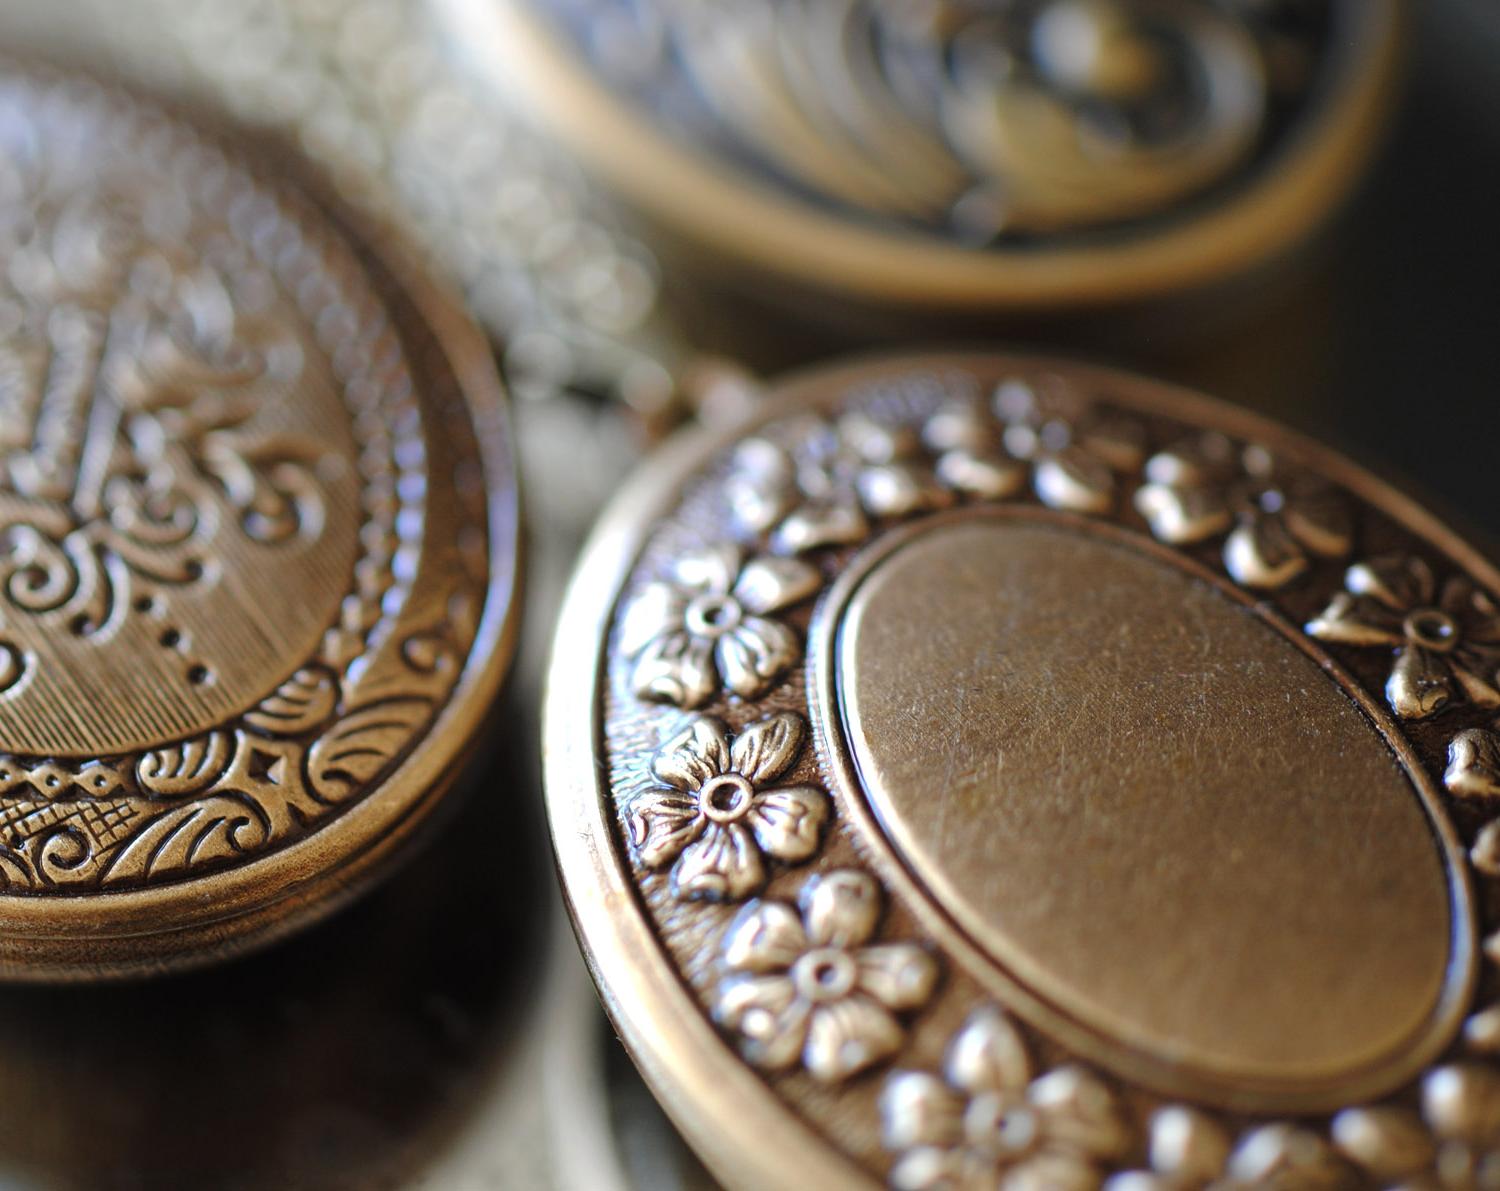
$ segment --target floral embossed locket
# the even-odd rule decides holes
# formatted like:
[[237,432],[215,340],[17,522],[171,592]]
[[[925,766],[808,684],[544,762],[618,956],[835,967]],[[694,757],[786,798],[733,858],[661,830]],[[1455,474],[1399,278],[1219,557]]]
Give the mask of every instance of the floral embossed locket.
[[1500,572],[1454,533],[1369,473],[1267,421],[1151,380],[1045,357],[902,355],[814,370],[772,387],[748,421],[675,439],[620,494],[585,552],[557,635],[546,727],[549,811],[568,900],[607,1009],[662,1102],[722,1180],[731,1186],[1097,1187],[1116,1175],[1142,1187],[1422,1185],[1435,1171],[1485,1170],[1500,1097],[1494,931],[1500,861]]
[[343,903],[403,849],[456,774],[509,656],[517,545],[516,500],[506,413],[482,339],[399,252],[375,253],[339,212],[311,201],[267,165],[133,95],[84,78],[6,63],[0,70],[0,375],[0,969],[13,978],[79,979],[200,963],[285,933]]

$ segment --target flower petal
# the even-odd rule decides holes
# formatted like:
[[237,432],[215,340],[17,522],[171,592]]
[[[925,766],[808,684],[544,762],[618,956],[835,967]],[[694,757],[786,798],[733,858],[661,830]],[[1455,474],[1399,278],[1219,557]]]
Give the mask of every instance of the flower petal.
[[938,459],[935,469],[937,479],[949,488],[985,499],[998,500],[1013,496],[1025,485],[1026,466],[999,451],[960,449],[948,450]]
[[697,717],[684,729],[662,746],[653,759],[652,772],[663,784],[684,792],[696,792],[710,778],[723,774],[729,770],[730,751],[724,726],[712,717]]
[[1334,490],[1325,486],[1316,486],[1288,492],[1286,505],[1282,515],[1289,532],[1306,549],[1324,558],[1342,558],[1353,548],[1353,517],[1347,501]]
[[1483,1146],[1489,1145],[1500,1128],[1500,1074],[1487,1064],[1473,1063],[1452,1063],[1431,1070],[1423,1079],[1422,1088],[1423,1113],[1430,1127],[1442,1138],[1460,1140]]
[[982,1184],[976,1183],[965,1151],[933,1146],[921,1146],[904,1152],[893,1166],[889,1174],[889,1185],[896,1191],[965,1191]]
[[1150,1125],[1149,1159],[1152,1170],[1166,1177],[1174,1187],[1180,1183],[1205,1187],[1222,1174],[1230,1151],[1230,1140],[1227,1130],[1209,1114],[1198,1109],[1181,1105],[1166,1105],[1153,1114]]
[[765,482],[776,483],[789,483],[794,477],[796,469],[789,453],[779,445],[765,438],[753,437],[744,440],[735,448],[731,465],[735,473]]
[[1477,872],[1490,877],[1500,876],[1500,820],[1492,820],[1482,828],[1469,851],[1470,862]]
[[1386,686],[1387,699],[1398,715],[1405,719],[1420,719],[1434,714],[1451,704],[1454,693],[1454,681],[1448,665],[1431,651],[1409,644],[1399,651]]
[[738,976],[723,982],[719,988],[713,1011],[715,1020],[723,1027],[740,1034],[742,1051],[748,1061],[766,1070],[782,1070],[794,1064],[805,1046],[809,1005],[797,995],[792,981],[784,976]]
[[730,750],[731,768],[755,786],[776,780],[792,766],[805,743],[806,725],[802,717],[794,713],[781,713],[746,726],[734,740]]
[[1439,604],[1442,609],[1450,614],[1462,627],[1462,636],[1465,643],[1488,645],[1500,643],[1500,610],[1488,593],[1477,587],[1468,579],[1460,576],[1449,580],[1444,586]]
[[874,931],[881,909],[879,886],[868,874],[854,870],[841,870],[811,878],[803,887],[799,898],[810,942],[819,947],[855,947],[864,944]]
[[1174,487],[1180,489],[1202,489],[1231,478],[1236,470],[1234,447],[1228,438],[1220,434],[1209,432],[1177,443],[1151,456],[1144,465],[1144,475],[1148,485]]
[[797,498],[794,463],[783,449],[766,439],[752,438],[740,444],[734,454],[730,473],[725,482],[725,493],[732,516],[741,528],[758,534],[768,530],[794,507]]
[[674,585],[660,582],[654,582],[646,585],[629,605],[621,620],[619,647],[623,655],[633,657],[659,638],[680,634],[683,630],[687,599]]
[[1404,635],[1385,609],[1372,600],[1341,592],[1336,595],[1323,612],[1306,625],[1306,632],[1320,640],[1356,646],[1395,645],[1404,641]]
[[1236,1185],[1306,1187],[1337,1187],[1347,1185],[1347,1172],[1327,1142],[1311,1130],[1283,1123],[1258,1126],[1242,1136],[1230,1159],[1227,1172]]
[[766,853],[784,862],[794,863],[809,859],[816,851],[823,827],[829,817],[829,802],[826,794],[816,787],[795,787],[768,791],[757,796],[747,820],[761,847]]
[[765,533],[796,506],[797,493],[791,483],[769,483],[749,477],[732,475],[725,481],[725,493],[731,516],[738,526],[754,534]]
[[800,641],[793,631],[778,622],[758,617],[747,617],[735,628],[719,638],[716,651],[718,667],[726,687],[743,698],[755,698],[763,694],[778,677],[798,661],[801,650]]
[[926,446],[937,452],[964,451],[974,453],[984,453],[992,449],[999,440],[998,428],[976,400],[955,399],[947,402],[930,415],[923,427],[921,437]]
[[1226,568],[1236,581],[1248,587],[1267,590],[1282,587],[1303,573],[1308,565],[1306,555],[1278,516],[1255,512],[1243,518],[1225,541],[1223,555]]
[[1154,536],[1163,541],[1176,545],[1191,544],[1203,541],[1228,529],[1234,519],[1221,491],[1207,488],[1183,488],[1161,484],[1146,484],[1137,490],[1134,500],[1138,510],[1146,519]]
[[937,980],[937,965],[929,954],[918,946],[903,943],[872,946],[861,949],[855,957],[859,972],[857,986],[888,1008],[895,1010],[910,1010],[925,1004],[930,997]]
[[[1034,385],[1030,381],[1019,378],[1011,378],[999,383],[993,393],[992,402],[996,415],[1007,423],[1025,424],[1041,418],[1041,403]],[[1039,385],[1050,389],[1055,387],[1046,383],[1053,378],[1041,378]]]
[[895,462],[863,468],[858,474],[856,484],[860,500],[867,511],[877,517],[899,517],[937,506],[947,500],[947,495],[928,474],[909,464]]
[[973,1012],[949,1044],[944,1065],[945,1074],[951,1084],[972,1095],[987,1093],[998,1094],[1024,1092],[1031,1080],[1032,1068],[1023,1039],[1007,1015],[996,1006],[986,1006]]
[[953,1146],[962,1140],[965,1099],[935,1076],[925,1072],[895,1072],[886,1082],[879,1099],[883,1143],[889,1150],[905,1150],[920,1146]]
[[754,614],[766,614],[793,605],[816,594],[822,583],[822,575],[810,564],[791,558],[761,557],[752,560],[743,567],[733,589],[733,594],[745,610]]
[[679,581],[691,591],[723,596],[730,593],[740,568],[741,552],[738,546],[730,543],[721,543],[685,554],[677,561],[674,569]]
[[1069,1148],[1100,1161],[1107,1161],[1123,1156],[1131,1147],[1131,1133],[1113,1093],[1102,1080],[1080,1067],[1064,1066],[1048,1072],[1031,1083],[1026,1098],[1043,1117],[1045,1134],[1051,1143]]
[[900,1048],[904,1032],[891,1013],[871,999],[855,994],[838,1000],[817,1005],[813,1008],[803,1055],[804,1066],[813,1077],[824,1082],[841,1081],[889,1057]]
[[672,876],[679,894],[686,898],[720,901],[738,901],[758,891],[766,881],[765,868],[752,834],[740,823],[719,824],[711,822],[698,840],[684,850]]
[[1096,1191],[1102,1185],[1102,1174],[1093,1164],[1074,1153],[1044,1151],[1026,1159],[1005,1171],[999,1182],[1000,1191]]
[[855,454],[866,463],[881,464],[893,462],[914,452],[918,445],[914,433],[907,427],[891,425],[863,413],[856,412],[843,415],[838,421],[836,428],[840,444]]
[[809,943],[802,922],[790,906],[778,901],[754,901],[743,907],[728,928],[723,945],[723,962],[732,970],[755,973],[785,971],[808,949]]
[[1467,641],[1449,656],[1449,663],[1455,677],[1469,701],[1481,708],[1492,709],[1500,706],[1500,652],[1493,647],[1472,646]]
[[702,706],[714,693],[718,678],[713,661],[713,642],[685,633],[656,639],[641,652],[632,673],[631,686],[637,697],[658,702],[668,702],[687,710]]
[[1079,445],[1090,454],[1102,460],[1115,471],[1131,473],[1140,469],[1146,457],[1146,435],[1143,427],[1132,418],[1100,413],[1094,416],[1078,437]]
[[1345,1108],[1333,1118],[1330,1131],[1334,1142],[1345,1155],[1381,1180],[1396,1180],[1419,1174],[1432,1161],[1434,1148],[1431,1135],[1418,1116],[1407,1109],[1389,1106]]
[[1451,740],[1448,750],[1448,763],[1444,776],[1445,787],[1457,797],[1480,800],[1500,799],[1500,737],[1485,729],[1469,729],[1459,733]]
[[868,531],[868,523],[861,508],[852,500],[815,504],[806,504],[795,510],[784,519],[772,537],[772,546],[778,553],[797,554],[827,546],[852,544],[863,539]]
[[1033,483],[1038,496],[1048,507],[1068,511],[1096,514],[1107,512],[1114,503],[1115,479],[1109,465],[1099,458],[1077,447],[1072,447],[1042,458],[1035,466]]
[[659,868],[674,859],[701,834],[706,821],[695,797],[663,790],[651,790],[639,795],[631,801],[626,819],[629,840],[641,863],[648,868]]
[[1403,614],[1415,607],[1432,603],[1436,590],[1435,578],[1427,564],[1414,556],[1391,555],[1363,561],[1350,567],[1345,576],[1346,587],[1351,593],[1371,597],[1393,612]]

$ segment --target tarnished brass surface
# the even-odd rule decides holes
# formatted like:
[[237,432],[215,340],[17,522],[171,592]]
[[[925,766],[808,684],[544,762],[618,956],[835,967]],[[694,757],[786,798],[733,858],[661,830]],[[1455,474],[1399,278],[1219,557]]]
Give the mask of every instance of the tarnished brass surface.
[[1454,955],[1453,909],[1466,914],[1460,853],[1435,841],[1438,796],[1386,741],[1400,733],[1371,701],[1358,702],[1265,611],[1139,539],[1066,518],[963,513],[915,527],[854,564],[841,582],[848,602],[827,610],[840,629],[830,658],[844,729],[829,731],[851,755],[864,793],[902,862],[936,902],[935,929],[948,917],[995,963],[1103,1038],[1173,1066],[1173,1082],[1201,1081],[1208,1096],[1244,1099],[1257,1088],[1292,1100],[1332,1087],[1337,1098],[1350,1081],[1376,1076],[1393,1085],[1453,1029],[1458,1002],[1444,987],[1468,988],[1472,951]]
[[443,0],[457,52],[533,114],[661,229],[759,281],[888,304],[1034,311],[1130,301],[1221,280],[1282,253],[1316,226],[1361,173],[1388,106],[1399,40],[1400,6],[1388,0],[1231,5],[1195,0],[1038,0],[1003,6],[950,2],[764,0],[727,6],[688,0],[561,0]]
[[6,62],[0,69],[0,241],[7,264],[0,293],[0,719],[0,963],[11,976],[75,978],[202,962],[305,923],[345,901],[407,841],[452,778],[498,685],[511,646],[518,518],[506,414],[482,342],[400,254],[376,255],[329,211],[247,155],[135,96],[89,79]]
[[1488,809],[1500,788],[1500,572],[1441,524],[1368,473],[1274,425],[1157,382],[1037,357],[914,354],[812,371],[775,387],[747,423],[671,443],[614,502],[586,552],[560,623],[545,727],[549,812],[569,904],[609,1012],[664,1105],[728,1185],[989,1186],[1006,1175],[1045,1187],[1093,1187],[1115,1172],[1188,1185],[1354,1186],[1481,1162],[1495,1098],[1494,960],[1477,945],[1496,913],[1499,835]]

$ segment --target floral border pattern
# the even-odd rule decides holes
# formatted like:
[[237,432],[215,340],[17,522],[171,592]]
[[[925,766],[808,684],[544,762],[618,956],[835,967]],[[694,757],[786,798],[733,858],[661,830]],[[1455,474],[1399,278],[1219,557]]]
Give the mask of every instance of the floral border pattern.
[[[711,467],[682,500],[729,534],[706,542],[676,524],[659,532],[622,607],[618,642],[637,666],[623,696],[664,725],[717,699],[719,718],[698,721],[656,755],[657,765],[697,731],[716,752],[705,781],[736,772],[722,757],[736,732],[766,733],[767,711],[797,697],[804,646],[797,609],[826,589],[851,552],[899,521],[956,504],[1031,501],[1054,509],[1120,520],[1216,569],[1255,597],[1312,613],[1288,612],[1422,736],[1416,743],[1448,793],[1476,875],[1500,877],[1500,607],[1436,551],[1417,544],[1397,551],[1366,521],[1358,498],[1261,445],[1128,409],[1037,368],[985,387],[957,369],[941,376],[921,372],[847,393],[835,412],[773,420]],[[1085,1187],[1180,1188],[1216,1185],[1500,1187],[1500,1042],[1500,1003],[1477,1005],[1452,1049],[1411,1087],[1385,1101],[1306,1120],[1259,1119],[1157,1100],[1131,1110],[1122,1085],[1070,1059],[1038,1070],[1031,1055],[1057,1046],[984,1004],[949,1039],[938,1071],[905,1066],[906,1044],[937,989],[941,961],[921,938],[876,937],[880,914],[866,912],[855,929],[834,930],[813,908],[835,882],[878,906],[886,896],[868,872],[819,869],[819,846],[777,850],[759,847],[797,883],[795,898],[756,897],[779,873],[752,865],[753,879],[673,875],[650,904],[661,924],[687,912],[717,941],[711,974],[696,981],[706,1009],[749,1061],[772,1075],[801,1069],[819,1082],[852,1085],[873,1070],[881,1088],[875,1112],[887,1155],[879,1165],[895,1187]],[[628,789],[617,797],[623,832],[642,876],[667,864],[665,826],[644,820]],[[751,626],[723,657],[694,635],[687,606],[706,595],[729,636]],[[700,786],[661,778],[679,822],[706,824]],[[1486,941],[1485,991],[1500,973],[1500,931]],[[858,1012],[822,1013],[821,979],[839,1010],[839,996],[864,999]],[[841,815],[835,799],[815,832],[826,849]],[[663,658],[682,661],[663,678]]]

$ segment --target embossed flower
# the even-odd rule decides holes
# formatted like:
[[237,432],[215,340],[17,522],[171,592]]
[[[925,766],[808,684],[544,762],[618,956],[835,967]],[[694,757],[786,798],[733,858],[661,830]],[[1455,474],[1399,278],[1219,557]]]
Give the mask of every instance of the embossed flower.
[[1500,707],[1500,612],[1493,600],[1464,577],[1454,577],[1439,591],[1430,567],[1415,557],[1385,557],[1352,565],[1346,573],[1345,588],[1306,629],[1321,640],[1356,646],[1395,649],[1395,661],[1385,689],[1389,703],[1402,718],[1417,719],[1438,713],[1460,696],[1483,708]]
[[892,1186],[908,1191],[942,1188],[963,1191],[990,1191],[996,1187],[1091,1191],[1099,1186],[1109,1165],[1130,1148],[1130,1134],[1114,1095],[1100,1079],[1078,1066],[1064,1066],[1036,1077],[1022,1038],[1007,1016],[995,1006],[977,1009],[949,1043],[941,1077],[925,1072],[901,1071],[889,1077],[881,1097],[882,1135],[887,1148],[900,1154],[889,1176]]
[[676,563],[672,582],[650,582],[627,608],[622,624],[620,647],[624,655],[635,660],[630,684],[638,697],[675,704],[688,710],[701,706],[721,687],[744,698],[756,698],[799,659],[801,646],[795,631],[768,616],[812,596],[822,582],[817,570],[797,560],[762,557],[743,562],[738,547],[723,545],[684,556]]
[[1210,433],[1186,441],[1152,456],[1145,465],[1146,483],[1138,490],[1134,501],[1156,537],[1173,545],[1192,545],[1226,534],[1223,551],[1225,567],[1237,582],[1253,588],[1272,589],[1283,586],[1307,570],[1311,557],[1342,558],[1353,546],[1352,515],[1346,501],[1331,486],[1313,477],[1283,469],[1263,447],[1239,447],[1222,435]]
[[1489,800],[1500,799],[1500,736],[1488,729],[1468,729],[1457,734],[1450,742],[1444,779],[1447,789],[1456,796],[1476,800]]
[[1429,1072],[1422,1081],[1420,1114],[1402,1107],[1382,1106],[1344,1110],[1333,1119],[1331,1133],[1340,1151],[1379,1185],[1396,1185],[1440,1191],[1483,1191],[1500,1186],[1500,1075],[1487,1065],[1462,1062],[1446,1064]]
[[827,794],[813,786],[774,787],[795,762],[805,742],[806,725],[800,716],[786,712],[748,726],[731,741],[718,721],[700,717],[656,754],[650,770],[661,786],[638,793],[630,802],[626,821],[631,844],[643,864],[655,870],[674,863],[672,884],[680,897],[738,901],[762,888],[767,878],[765,858],[796,864],[813,856],[830,809]]
[[1255,1126],[1233,1139],[1223,1123],[1201,1109],[1169,1104],[1151,1114],[1147,1152],[1149,1171],[1134,1171],[1119,1177],[1118,1186],[1147,1191],[1205,1191],[1209,1188],[1284,1188],[1290,1191],[1332,1191],[1352,1185],[1353,1170],[1327,1139],[1312,1129],[1280,1120]]
[[1108,512],[1114,504],[1119,475],[1137,472],[1145,457],[1145,436],[1142,427],[1132,420],[1102,411],[1065,390],[1051,393],[1046,401],[1032,384],[1017,378],[1000,384],[993,397],[994,410],[1003,425],[1003,447],[1010,456],[1030,463],[1034,490],[1045,505],[1062,510],[1094,514]]
[[747,1060],[767,1070],[784,1070],[800,1063],[814,1078],[826,1082],[841,1081],[893,1055],[905,1036],[898,1014],[918,1008],[930,998],[937,978],[936,962],[920,947],[909,943],[869,944],[881,913],[880,892],[874,880],[861,872],[843,870],[810,879],[800,892],[798,910],[780,901],[759,900],[745,905],[725,935],[722,961],[731,974],[719,986],[713,1014],[722,1027],[738,1035]]
[[869,531],[869,518],[898,517],[941,506],[947,494],[921,463],[918,438],[910,428],[887,424],[862,413],[848,413],[832,423],[808,416],[795,430],[795,443],[787,448],[768,438],[751,438],[737,448],[725,487],[733,518],[743,530],[756,534],[769,533],[773,551],[792,555],[830,545],[842,545],[860,541]]
[[1025,485],[1030,466],[1009,453],[1004,446],[1002,428],[980,401],[970,398],[954,398],[937,409],[924,424],[922,438],[925,445],[936,454],[934,472],[939,482],[955,491],[989,500],[998,500],[1016,495]]

